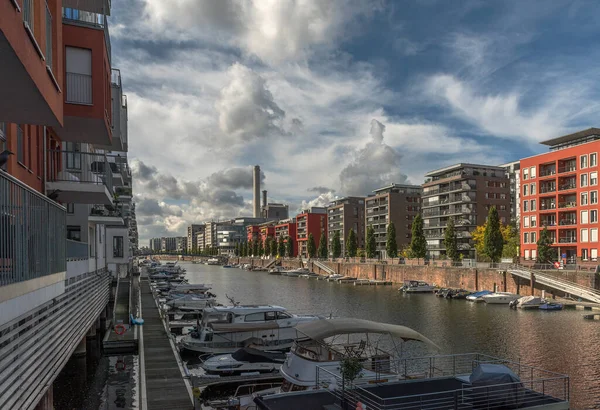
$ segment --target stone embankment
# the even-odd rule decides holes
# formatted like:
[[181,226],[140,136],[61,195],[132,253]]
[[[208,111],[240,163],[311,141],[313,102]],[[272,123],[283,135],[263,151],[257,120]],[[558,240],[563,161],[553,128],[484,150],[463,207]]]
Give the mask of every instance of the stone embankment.
[[[529,280],[513,276],[505,270],[498,268],[483,268],[449,267],[426,265],[419,265],[412,263],[404,264],[360,263],[340,261],[320,261],[336,273],[355,278],[391,281],[395,283],[401,283],[407,280],[421,280],[441,287],[458,288],[464,288],[470,290],[495,290],[516,293],[523,295],[540,295],[543,289],[547,295],[553,293],[553,291],[535,283],[533,291]],[[560,278],[571,281],[583,286],[600,289],[600,275],[591,272],[573,271],[549,271]],[[232,258],[233,263],[249,264],[253,266],[267,266],[273,259],[242,258]],[[297,268],[302,267],[303,262],[298,259],[282,259],[282,266],[289,268]],[[319,274],[328,274],[312,262],[308,262],[310,269]],[[556,296],[562,296],[558,292]]]

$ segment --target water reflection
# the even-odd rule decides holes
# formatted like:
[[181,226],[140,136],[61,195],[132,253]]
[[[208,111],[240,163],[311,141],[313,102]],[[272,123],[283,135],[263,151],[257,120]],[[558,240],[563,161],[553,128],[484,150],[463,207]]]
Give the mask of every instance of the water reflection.
[[295,312],[329,314],[367,319],[408,326],[422,333],[441,347],[443,353],[479,352],[538,366],[551,371],[568,374],[571,378],[571,393],[572,409],[600,409],[600,323],[582,320],[583,312],[571,310],[557,312],[529,311],[515,311],[501,305],[475,304],[459,300],[448,300],[430,295],[403,295],[394,287],[367,287],[337,284],[320,281],[269,275],[264,272],[252,272],[186,263],[187,276],[191,283],[212,283],[214,292],[219,296],[219,302],[227,304],[226,294],[245,304],[257,303],[281,305]]

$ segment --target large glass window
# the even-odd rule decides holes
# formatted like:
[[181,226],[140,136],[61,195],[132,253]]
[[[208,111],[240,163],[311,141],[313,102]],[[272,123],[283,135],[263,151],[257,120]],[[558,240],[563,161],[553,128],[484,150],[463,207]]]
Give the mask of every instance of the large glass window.
[[581,201],[580,205],[583,206],[588,205],[588,194],[587,192],[583,192],[582,194],[581,192]]
[[67,169],[81,170],[81,156],[80,151],[81,153],[80,143],[74,142],[66,142],[66,165]]
[[536,216],[531,216],[531,227],[536,227],[537,225]]
[[586,173],[580,175],[580,187],[584,187],[588,186],[588,174]]
[[80,226],[67,226],[67,239],[75,241],[81,241],[81,230]]
[[536,167],[531,167],[530,170],[530,177],[531,179],[536,178]]
[[264,312],[257,312],[259,313],[254,313],[246,315],[244,319],[245,322],[257,322],[264,321]]
[[586,209],[585,211],[581,211],[581,224],[587,224],[588,222],[588,212]]
[[590,213],[590,222],[593,223],[597,223],[598,221],[598,210],[591,210]]
[[590,204],[597,204],[598,202],[598,191],[591,191],[590,194]]
[[589,239],[588,234],[588,229],[581,229],[580,236],[580,241],[583,242],[588,242]]
[[588,164],[588,159],[587,155],[583,155],[581,156],[580,157],[580,169],[587,168]]
[[523,184],[523,196],[527,196],[528,195],[528,191],[529,187],[526,183],[524,186]]
[[594,153],[590,154],[590,167],[594,167],[597,166],[597,153]]
[[527,232],[526,231],[523,235],[523,243],[529,243],[529,233]]
[[113,257],[118,258],[123,258],[123,236],[117,236],[113,237]]
[[597,228],[594,228],[590,229],[590,234],[591,242],[597,242],[598,240],[598,230]]

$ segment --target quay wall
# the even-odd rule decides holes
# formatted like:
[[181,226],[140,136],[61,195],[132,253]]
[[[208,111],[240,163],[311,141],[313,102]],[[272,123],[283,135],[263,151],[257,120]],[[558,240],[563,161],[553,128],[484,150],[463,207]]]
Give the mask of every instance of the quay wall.
[[[509,292],[525,295],[541,295],[543,289],[547,294],[553,294],[553,290],[534,283],[533,291],[529,280],[513,276],[502,269],[482,268],[448,267],[425,265],[399,264],[394,265],[375,263],[363,263],[322,261],[322,263],[337,273],[347,276],[362,279],[370,279],[390,281],[398,285],[406,280],[421,280],[441,287],[460,288],[471,290],[495,290]],[[547,272],[581,285],[600,289],[600,279],[597,274],[591,272],[569,271]],[[234,258],[234,262],[250,264],[254,266],[267,266],[273,259]],[[282,266],[289,268],[297,268],[302,267],[302,262],[298,259],[282,259]],[[308,262],[312,271],[318,274],[328,274],[312,262]],[[555,296],[563,296],[558,291]]]

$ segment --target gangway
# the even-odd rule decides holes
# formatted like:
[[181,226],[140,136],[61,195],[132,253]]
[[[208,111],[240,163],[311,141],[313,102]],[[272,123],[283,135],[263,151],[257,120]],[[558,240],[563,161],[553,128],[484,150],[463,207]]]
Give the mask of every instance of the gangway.
[[267,269],[272,267],[276,265],[278,261],[278,259],[273,259],[273,260],[269,262],[266,266],[263,267],[266,268],[267,268]]
[[577,284],[571,281],[556,277],[538,270],[534,270],[518,265],[514,265],[507,271],[515,276],[530,280],[533,274],[535,283],[578,297],[582,299],[596,303],[600,303],[600,290]]
[[314,266],[315,265],[326,272],[331,275],[336,274],[336,271],[328,267],[328,266],[321,262],[317,260],[313,261]]

